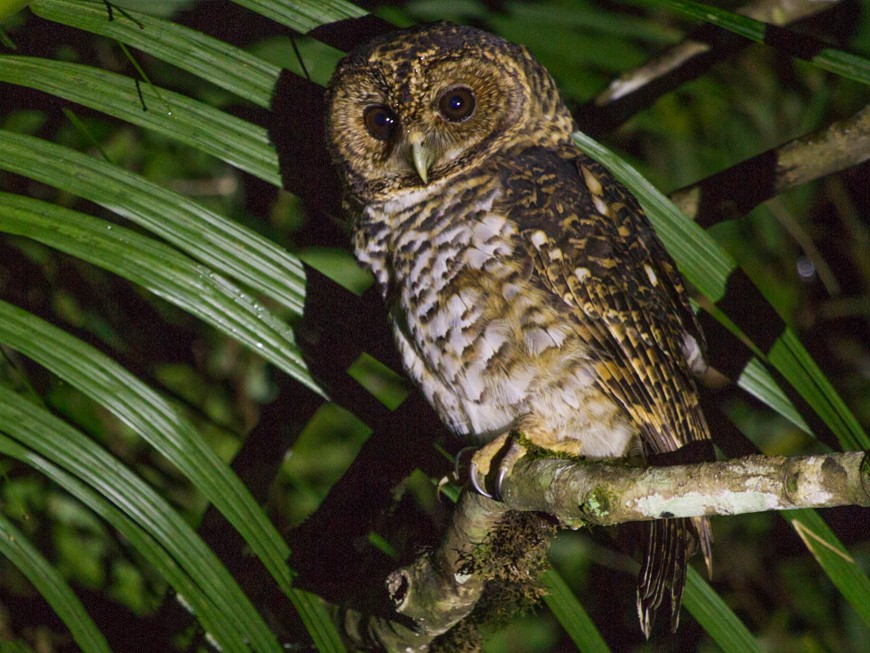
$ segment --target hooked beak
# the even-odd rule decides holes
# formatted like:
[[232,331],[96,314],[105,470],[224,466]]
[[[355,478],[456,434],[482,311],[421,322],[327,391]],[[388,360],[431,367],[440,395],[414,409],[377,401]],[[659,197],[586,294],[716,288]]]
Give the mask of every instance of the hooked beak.
[[428,171],[434,160],[434,154],[431,148],[426,144],[424,135],[420,132],[412,132],[409,137],[411,158],[411,162],[418,175],[425,185],[428,183]]

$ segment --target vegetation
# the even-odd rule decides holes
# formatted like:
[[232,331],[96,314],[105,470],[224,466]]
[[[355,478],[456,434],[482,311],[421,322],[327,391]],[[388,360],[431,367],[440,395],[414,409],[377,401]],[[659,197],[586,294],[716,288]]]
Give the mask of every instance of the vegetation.
[[[581,128],[619,156],[578,135],[590,154],[604,159],[642,199],[657,229],[696,292],[714,364],[737,382],[704,392],[706,411],[723,456],[804,454],[870,448],[866,427],[870,422],[870,175],[867,115],[870,77],[870,9],[856,0],[816,6],[784,31],[766,28],[743,15],[679,0],[633,2],[424,0],[354,6],[343,0],[238,0],[235,4],[173,0],[116,4],[78,0],[38,0],[16,14],[20,2],[0,4],[0,168],[0,651],[282,651],[341,651],[335,606],[390,616],[381,585],[386,575],[437,542],[451,510],[436,488],[459,448],[401,377],[370,278],[354,264],[333,206],[289,191],[301,166],[319,174],[309,150],[275,151],[281,135],[313,133],[318,117],[300,95],[280,95],[289,79],[324,84],[340,54],[338,35],[304,34],[322,24],[371,12],[396,25],[439,19],[477,24],[527,46],[546,65],[577,110]],[[714,579],[691,572],[680,631],[643,641],[635,612],[631,529],[563,532],[551,547],[544,606],[484,634],[485,651],[870,651],[870,515],[865,508],[715,518]],[[654,57],[683,46],[687,37],[711,46],[662,87],[641,76],[652,96],[620,103],[598,93]],[[673,193],[692,223],[662,196],[725,171],[705,187],[714,201],[692,208]],[[782,22],[778,2],[756,2],[750,15]],[[805,134],[781,161],[767,151]]]

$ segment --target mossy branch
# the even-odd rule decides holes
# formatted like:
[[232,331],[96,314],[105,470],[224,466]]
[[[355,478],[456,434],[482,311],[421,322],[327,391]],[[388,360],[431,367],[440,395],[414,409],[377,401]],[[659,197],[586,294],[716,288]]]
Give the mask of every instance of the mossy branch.
[[470,613],[484,591],[484,582],[468,569],[467,558],[509,510],[544,512],[558,519],[565,527],[576,528],[588,525],[608,525],[670,517],[729,515],[756,512],[851,505],[870,506],[870,452],[851,452],[802,457],[776,457],[752,456],[728,461],[666,467],[642,468],[614,463],[526,457],[519,460],[503,482],[504,502],[498,502],[468,491],[462,493],[450,526],[439,547],[418,557],[412,564],[392,572],[385,585],[397,613],[396,620],[369,617],[356,613],[343,613],[345,631],[356,645],[372,644],[386,651],[427,651],[431,642]]
[[396,570],[388,576],[385,586],[399,618],[392,620],[353,613],[343,614],[345,631],[353,644],[364,646],[374,644],[376,649],[388,651],[427,651],[430,643],[434,638],[446,632],[471,612],[485,590],[483,580],[468,572],[466,563],[475,547],[485,541],[487,536],[510,509],[508,505],[486,498],[474,492],[464,491],[461,495],[450,524],[438,548],[420,555],[412,564]]
[[697,183],[671,194],[670,198],[685,214],[705,226],[744,215],[756,206],[786,190],[862,163],[870,159],[870,104],[849,118],[835,122],[818,131],[792,140],[721,171]]
[[870,457],[863,451],[803,457],[779,457],[751,456],[728,461],[666,467],[631,467],[617,464],[574,462],[565,460],[520,460],[504,484],[504,501],[511,509],[540,511],[555,516],[566,526],[607,525],[672,517],[727,515],[806,508],[820,508],[847,505],[870,506]]

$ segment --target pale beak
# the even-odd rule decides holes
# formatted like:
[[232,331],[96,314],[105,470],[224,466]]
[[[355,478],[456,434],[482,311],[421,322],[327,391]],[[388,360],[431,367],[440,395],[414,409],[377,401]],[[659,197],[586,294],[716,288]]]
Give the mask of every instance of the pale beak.
[[433,162],[434,157],[431,148],[425,144],[425,136],[419,132],[414,132],[410,134],[408,139],[411,147],[411,156],[413,167],[424,184],[428,183],[428,171]]

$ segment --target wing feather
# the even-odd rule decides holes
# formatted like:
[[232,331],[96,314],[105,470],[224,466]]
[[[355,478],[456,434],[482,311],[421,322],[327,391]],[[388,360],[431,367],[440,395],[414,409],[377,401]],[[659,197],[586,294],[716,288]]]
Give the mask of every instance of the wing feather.
[[[528,152],[525,170],[529,175],[548,180],[549,187],[530,198],[507,198],[504,208],[519,225],[530,260],[532,280],[552,293],[556,303],[561,302],[580,336],[592,351],[597,386],[623,408],[636,426],[647,455],[675,453],[689,443],[707,441],[710,437],[686,356],[686,340],[691,337],[703,349],[704,341],[675,265],[658,240],[636,200],[607,171],[583,155],[558,160],[550,153]],[[643,632],[649,636],[656,610],[664,603],[670,608],[672,628],[676,628],[685,579],[686,559],[699,545],[710,567],[710,527],[706,518],[657,520],[651,527],[638,588],[638,607]]]
[[[636,424],[649,454],[674,452],[690,442],[710,439],[689,367],[683,352],[687,335],[702,345],[703,339],[674,264],[658,240],[636,201],[601,167],[584,157],[566,163],[573,175],[568,177],[565,168],[556,177],[559,186],[534,205],[524,202],[521,211],[511,211],[511,217],[522,225],[528,252],[533,261],[535,281],[560,298],[575,316],[580,336],[596,351],[595,365],[601,389],[623,407]],[[550,199],[553,194],[560,196],[558,201]]]

